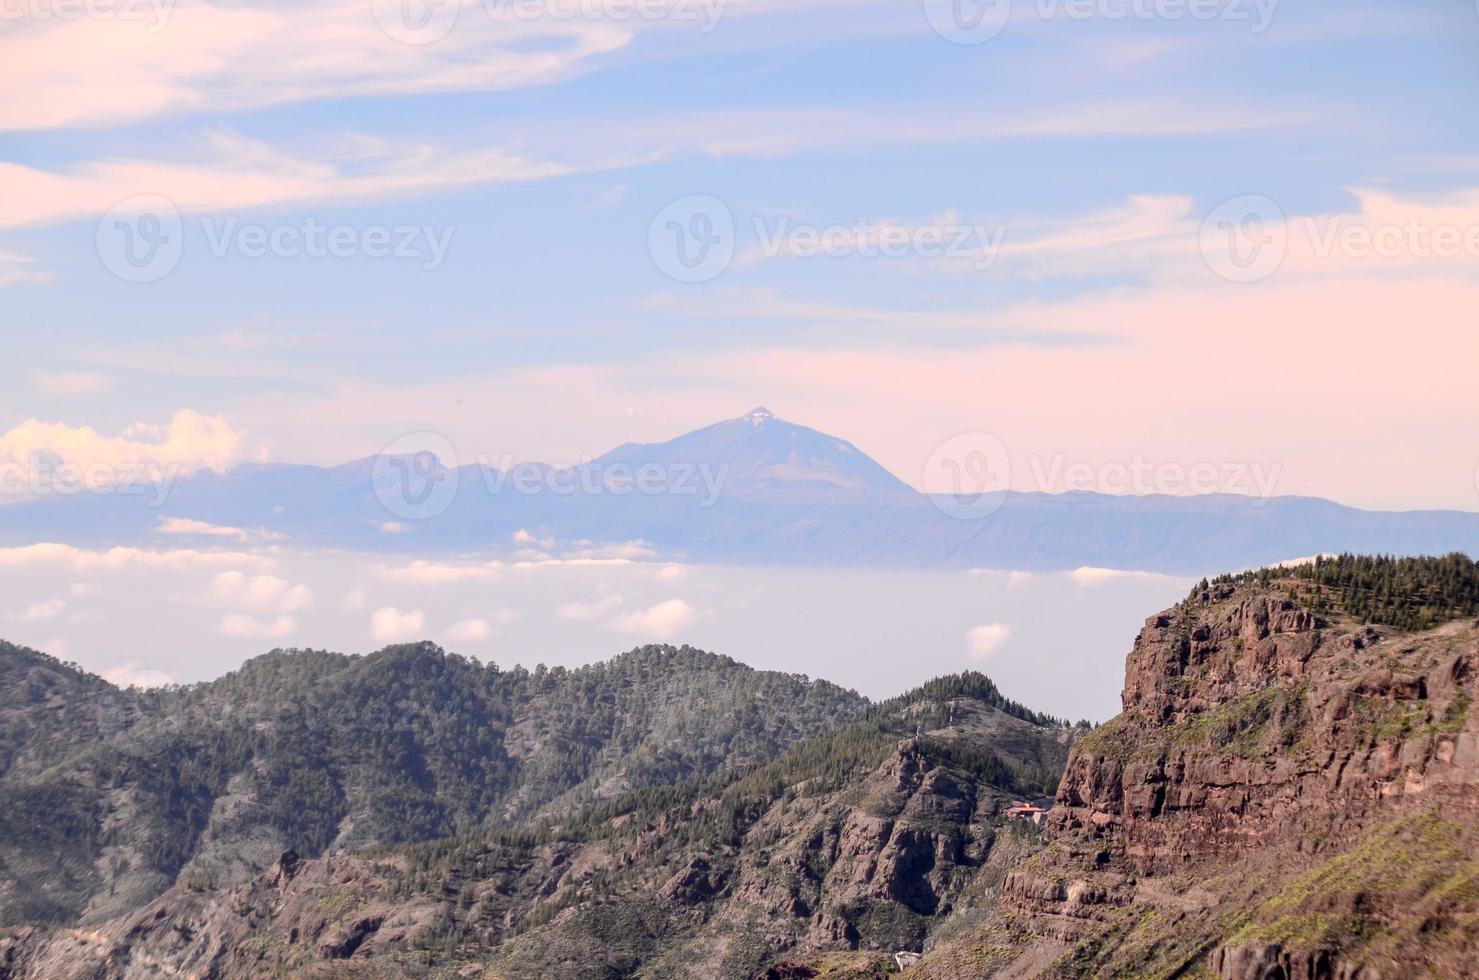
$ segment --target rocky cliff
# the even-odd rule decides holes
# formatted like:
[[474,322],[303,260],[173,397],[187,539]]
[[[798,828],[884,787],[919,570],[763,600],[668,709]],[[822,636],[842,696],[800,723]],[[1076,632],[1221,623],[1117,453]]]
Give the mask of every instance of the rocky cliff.
[[916,969],[917,976],[1211,976],[1238,980],[1479,976],[1479,721],[1470,708],[1479,692],[1479,623],[1468,616],[1419,633],[1359,621],[1343,611],[1338,589],[1265,578],[1203,587],[1183,604],[1148,620],[1127,660],[1122,714],[1078,743],[1068,763],[1050,822],[1050,845],[1008,874],[996,916],[977,931],[931,951]]

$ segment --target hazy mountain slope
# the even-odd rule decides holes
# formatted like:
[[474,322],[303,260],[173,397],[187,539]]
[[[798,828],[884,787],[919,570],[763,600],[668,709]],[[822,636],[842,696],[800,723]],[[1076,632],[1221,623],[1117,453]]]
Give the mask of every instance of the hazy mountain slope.
[[716,479],[722,479],[724,491],[750,495],[769,492],[807,491],[812,492],[847,491],[880,495],[918,496],[915,490],[845,440],[782,420],[761,406],[738,418],[720,422],[660,444],[625,444],[593,461],[598,468],[656,466],[671,470],[688,465],[701,465],[711,469]]
[[[1479,571],[1462,558],[1405,563],[1348,558],[1288,573],[1264,572],[1200,587],[1186,603],[1148,620],[1127,663],[1123,714],[1075,745],[1051,815],[1051,845],[1009,875],[994,918],[931,951],[912,975],[953,978],[1004,975],[1268,978],[1460,977],[1479,974],[1479,761]],[[1383,623],[1444,624],[1413,633]]]
[[160,698],[158,694],[136,690],[120,690],[101,679],[37,651],[0,641],[0,780],[18,775],[35,773],[101,739],[119,734],[137,721]]
[[[83,546],[220,544],[219,538],[158,534],[163,519],[180,518],[277,535],[290,544],[421,554],[512,553],[514,533],[526,529],[560,542],[643,542],[664,558],[715,563],[1071,569],[1087,565],[1183,574],[1264,564],[1324,552],[1479,554],[1479,514],[1448,511],[1385,513],[1362,511],[1317,498],[1281,497],[1010,493],[968,503],[920,494],[844,440],[757,411],[656,444],[626,444],[574,470],[469,461],[443,474],[457,493],[448,495],[445,510],[403,512],[395,478],[376,472],[375,457],[338,466],[246,465],[224,474],[203,473],[134,494],[77,494],[0,506],[0,545],[55,541]],[[644,489],[638,483],[643,471],[658,477]],[[396,521],[396,534],[382,530],[386,521]]]
[[1037,793],[1061,766],[1073,734],[1002,700],[988,681],[976,675],[945,679],[870,712],[868,718],[798,746],[743,775],[654,789],[533,832],[500,833],[316,861],[290,856],[249,884],[209,893],[177,887],[140,912],[90,932],[26,933],[5,952],[16,976],[130,976],[181,971],[219,976],[310,975],[341,965],[356,975],[472,975],[534,977],[747,976],[779,960],[866,948],[876,952],[919,944],[930,931],[994,893],[1012,859],[1036,846],[1027,824],[1006,825],[1002,812],[1016,793]]
[[[145,902],[177,880],[212,888],[250,877],[291,847],[304,855],[381,843],[434,839],[529,819],[645,786],[736,771],[856,717],[867,708],[862,697],[821,681],[752,670],[733,661],[686,648],[647,647],[581,670],[500,671],[421,644],[354,658],[314,651],[277,651],[218,681],[172,692],[124,693],[32,651],[2,650],[5,752],[16,761],[0,782],[5,838],[0,848],[0,924],[24,921],[99,921]],[[127,725],[116,720],[120,703],[130,712]]]

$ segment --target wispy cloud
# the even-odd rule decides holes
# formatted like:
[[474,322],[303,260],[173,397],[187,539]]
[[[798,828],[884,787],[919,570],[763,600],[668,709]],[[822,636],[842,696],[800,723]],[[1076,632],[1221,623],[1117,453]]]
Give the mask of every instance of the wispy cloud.
[[796,298],[767,287],[720,287],[694,300],[677,293],[653,294],[642,302],[649,311],[718,320],[789,321],[799,324],[844,327],[855,337],[865,328],[878,337],[880,331],[898,337],[917,338],[927,332],[969,337],[977,342],[1008,345],[1019,344],[1053,346],[1102,343],[1113,339],[1101,329],[1088,331],[1018,330],[1002,324],[999,317],[986,310],[884,308]]
[[194,519],[178,517],[162,517],[155,533],[177,535],[192,535],[227,538],[244,542],[249,536],[249,531],[240,527],[217,525]]
[[569,79],[584,69],[592,58],[625,48],[634,32],[611,19],[488,17],[479,3],[469,3],[455,30],[431,44],[405,44],[380,26],[372,4],[350,0],[315,0],[269,7],[213,4],[205,0],[176,0],[163,26],[126,18],[58,18],[0,36],[0,91],[48,91],[46,99],[7,99],[0,107],[0,131],[84,125],[115,125],[167,113],[236,110],[315,99],[521,88]]
[[661,115],[616,121],[599,118],[564,120],[530,128],[537,144],[557,152],[574,153],[594,138],[612,160],[624,160],[632,164],[696,155],[718,158],[783,158],[800,154],[884,147],[931,147],[1026,140],[1188,137],[1215,134],[1281,130],[1331,119],[1331,114],[1305,106],[1270,111],[1266,106],[1169,98],[1131,98],[1099,102],[1085,100],[1004,110],[996,104],[876,104],[864,107],[822,105]]
[[[347,159],[342,155],[300,156],[226,130],[206,132],[202,151],[189,160],[122,158],[88,161],[51,171],[0,161],[0,182],[8,191],[0,201],[0,227],[38,226],[100,216],[116,209],[121,215],[158,206],[154,199],[162,196],[180,212],[187,214],[291,204],[359,201],[403,197],[438,189],[541,179],[573,173],[575,168],[494,148],[455,151],[424,144],[362,140]],[[130,204],[141,195],[150,199]]]
[[134,198],[162,196],[182,213],[193,214],[299,204],[390,200],[467,186],[528,181],[646,165],[691,156],[775,157],[811,152],[899,145],[915,146],[1072,137],[1155,137],[1207,134],[1289,126],[1308,121],[1308,114],[1161,102],[1128,102],[1001,117],[968,105],[947,112],[927,107],[883,107],[873,111],[834,107],[737,111],[625,121],[617,126],[604,119],[573,119],[529,127],[519,145],[459,149],[413,140],[356,135],[316,154],[293,152],[222,128],[205,132],[202,146],[192,154],[170,158],[121,157],[77,162],[50,170],[0,161],[0,182],[10,191],[0,202],[0,227],[25,228],[94,217],[118,209],[127,214]]
[[51,281],[55,278],[54,274],[37,267],[35,258],[12,252],[0,251],[0,288],[18,284],[43,284]]
[[112,385],[108,375],[94,371],[67,371],[63,372],[37,372],[35,380],[38,388],[50,394],[66,397],[86,396],[102,393],[110,389]]
[[[1122,203],[1085,212],[1054,217],[1013,214],[977,214],[966,216],[954,210],[922,220],[876,219],[802,225],[783,217],[755,216],[755,241],[742,251],[735,264],[743,268],[781,257],[804,258],[827,254],[860,257],[879,262],[895,258],[922,260],[925,264],[971,276],[1020,281],[1054,276],[1067,277],[1126,275],[1148,279],[1165,277],[1168,264],[1200,260],[1198,236],[1201,221],[1194,198],[1183,195],[1133,195]],[[767,305],[775,316],[795,312],[812,318],[819,312],[793,303],[772,302]]]

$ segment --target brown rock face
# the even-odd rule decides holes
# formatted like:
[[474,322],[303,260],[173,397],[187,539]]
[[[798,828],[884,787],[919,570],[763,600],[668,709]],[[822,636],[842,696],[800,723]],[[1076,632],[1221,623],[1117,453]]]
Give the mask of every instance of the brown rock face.
[[1339,960],[1329,951],[1289,953],[1276,944],[1257,944],[1237,947],[1221,947],[1212,954],[1210,964],[1215,973],[1226,980],[1269,980],[1274,977],[1289,980],[1319,980],[1324,977],[1333,980],[1380,980],[1381,973],[1373,967],[1353,965]]
[[1398,977],[1443,958],[1454,975],[1479,975],[1479,864],[1479,719],[1468,709],[1479,696],[1479,622],[1460,621],[1420,634],[1340,622],[1324,622],[1286,596],[1227,585],[1148,620],[1128,658],[1121,715],[1076,744],[1050,816],[1050,846],[1006,879],[1000,919],[971,942],[996,942],[999,955],[969,960],[964,942],[926,958],[925,976],[964,975],[1166,975],[1195,968],[1231,980]]

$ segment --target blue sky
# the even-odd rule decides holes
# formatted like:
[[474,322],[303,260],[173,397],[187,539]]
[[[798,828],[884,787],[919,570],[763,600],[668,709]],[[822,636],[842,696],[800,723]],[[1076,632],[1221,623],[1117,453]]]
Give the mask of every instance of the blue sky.
[[[662,4],[666,20],[558,16],[550,5],[530,19],[468,3],[445,38],[407,45],[381,32],[372,3],[178,2],[158,28],[120,16],[60,21],[38,0],[0,33],[0,81],[15,97],[0,112],[0,300],[15,381],[0,393],[0,433],[36,418],[62,454],[121,453],[163,439],[182,410],[223,420],[226,443],[181,447],[199,466],[250,458],[332,462],[372,452],[411,430],[442,432],[463,451],[570,460],[630,439],[660,439],[764,403],[782,415],[849,438],[914,484],[933,448],[961,432],[988,432],[1008,446],[1025,489],[1028,456],[1059,455],[1101,466],[1138,456],[1180,463],[1262,461],[1281,470],[1281,492],[1318,494],[1369,506],[1479,508],[1479,406],[1471,392],[1478,253],[1436,256],[1409,235],[1375,260],[1292,229],[1287,259],[1257,282],[1229,282],[1205,255],[1206,218],[1222,201],[1253,194],[1286,216],[1368,229],[1479,227],[1479,139],[1471,109],[1479,92],[1479,13],[1472,2],[1223,4],[1213,19],[1174,19],[1176,3],[1085,5],[1016,2],[999,37],[958,45],[936,34],[920,2],[730,0],[710,31],[680,19],[697,6]],[[648,246],[655,216],[689,194],[719,199],[734,220],[733,262],[705,282],[675,281]],[[141,194],[178,209],[184,246],[177,264],[152,282],[125,281],[105,261],[108,210]],[[307,223],[350,229],[350,257],[213,247],[229,228],[300,229]],[[769,233],[862,228],[837,255],[763,254]],[[1000,234],[998,252],[934,254],[919,232]],[[858,244],[885,226],[915,237],[900,256],[863,256]],[[409,256],[368,256],[364,234],[413,235]],[[0,454],[33,444],[0,435]],[[433,264],[428,235],[446,243]]]

